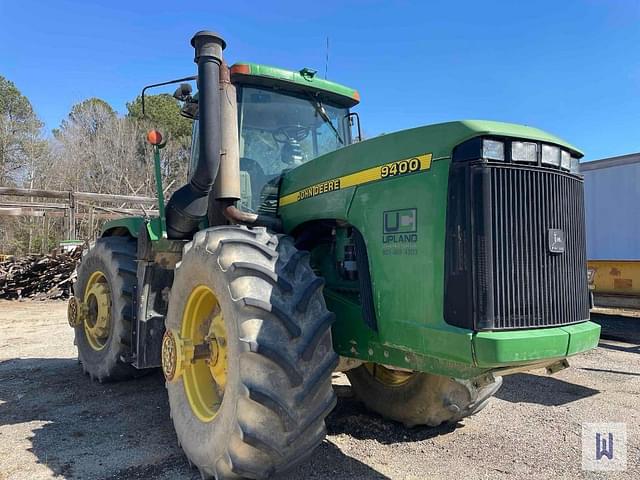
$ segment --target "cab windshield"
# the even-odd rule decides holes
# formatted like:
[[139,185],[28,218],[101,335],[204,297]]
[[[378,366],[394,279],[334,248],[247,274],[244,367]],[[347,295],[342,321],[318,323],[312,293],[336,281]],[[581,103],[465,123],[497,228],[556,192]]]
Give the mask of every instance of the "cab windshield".
[[322,98],[311,95],[299,94],[248,86],[238,87],[238,113],[241,180],[243,184],[243,196],[242,207],[248,210],[267,213],[275,209],[277,190],[277,180],[283,171],[297,167],[319,156],[333,151],[350,143],[350,131],[344,118],[348,113],[348,108],[325,103]]
[[[303,164],[319,156],[333,151],[351,143],[351,132],[345,117],[349,112],[348,108],[325,102],[321,97],[249,86],[237,86],[241,190],[242,199],[239,206],[246,211],[274,214],[277,207],[277,194],[279,177],[285,171]],[[192,142],[192,163],[190,171],[193,172],[198,153],[198,120],[194,124]]]

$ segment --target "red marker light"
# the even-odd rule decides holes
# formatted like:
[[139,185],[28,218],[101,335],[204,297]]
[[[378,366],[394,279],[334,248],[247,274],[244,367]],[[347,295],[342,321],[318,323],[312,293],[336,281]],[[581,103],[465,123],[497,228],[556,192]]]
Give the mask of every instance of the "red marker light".
[[360,102],[360,95],[358,91],[356,91],[358,90],[354,91],[352,98],[357,101]]
[[236,64],[231,67],[230,71],[232,75],[235,74],[241,74],[248,75],[251,73],[250,70],[250,66],[246,64]]
[[155,130],[150,130],[147,134],[147,141],[152,145],[159,145],[161,144],[163,139],[161,133],[157,130],[153,129]]

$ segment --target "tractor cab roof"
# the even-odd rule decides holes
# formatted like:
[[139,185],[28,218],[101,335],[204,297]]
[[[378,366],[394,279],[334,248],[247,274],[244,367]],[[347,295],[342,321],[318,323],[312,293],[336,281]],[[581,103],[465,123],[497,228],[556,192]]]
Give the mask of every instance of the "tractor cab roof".
[[233,65],[230,70],[232,83],[246,83],[255,85],[276,86],[290,91],[319,93],[324,100],[343,106],[352,107],[359,103],[360,99],[358,91],[349,87],[330,81],[316,77],[316,71],[304,68],[297,72],[259,64],[241,62]]

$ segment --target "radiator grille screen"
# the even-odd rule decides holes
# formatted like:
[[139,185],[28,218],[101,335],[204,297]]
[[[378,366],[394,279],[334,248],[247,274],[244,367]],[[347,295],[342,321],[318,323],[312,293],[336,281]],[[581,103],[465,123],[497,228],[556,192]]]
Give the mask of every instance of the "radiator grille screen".
[[[487,280],[492,282],[490,290],[493,307],[493,328],[525,328],[567,324],[581,321],[589,317],[587,290],[583,184],[579,179],[558,172],[506,167],[490,167],[490,185],[491,253],[493,271]],[[564,253],[551,253],[549,244],[559,240],[553,236],[558,229],[564,241]]]
[[450,176],[446,253],[445,318],[448,323],[476,330],[518,329],[563,325],[579,322],[589,318],[589,304],[586,271],[586,257],[583,183],[580,177],[549,168],[520,166],[510,164],[473,162],[453,166]]

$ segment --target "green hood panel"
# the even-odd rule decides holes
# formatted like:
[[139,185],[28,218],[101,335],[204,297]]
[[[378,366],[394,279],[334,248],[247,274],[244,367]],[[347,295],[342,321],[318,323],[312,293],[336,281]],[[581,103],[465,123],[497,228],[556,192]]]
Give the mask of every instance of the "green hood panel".
[[[365,324],[360,305],[342,292],[341,285],[331,283],[331,273],[321,273],[328,279],[325,289],[327,304],[338,316],[333,328],[334,348],[341,355],[413,369],[466,378],[476,375],[483,370],[565,356],[590,348],[598,334],[589,327],[586,332],[576,331],[570,346],[568,329],[541,331],[531,335],[529,330],[511,334],[478,334],[449,325],[444,320],[443,304],[445,268],[446,218],[451,155],[456,146],[474,137],[487,136],[527,139],[558,145],[580,155],[577,149],[560,138],[531,127],[490,121],[459,121],[414,128],[380,136],[348,146],[312,160],[284,174],[281,186],[279,212],[287,233],[294,233],[312,220],[342,220],[362,233],[367,249],[377,327],[376,332]],[[387,228],[401,215],[411,227],[398,234]],[[414,162],[415,168],[400,170],[400,164]],[[385,175],[391,165],[399,166],[396,173]],[[321,270],[328,264],[319,263]]]
[[484,135],[491,135],[535,140],[543,142],[550,143],[566,148],[572,152],[582,157],[583,153],[571,144],[560,138],[552,134],[536,128],[518,124],[483,120],[465,120],[463,121],[440,124],[438,125],[443,125],[460,124],[467,132],[467,137],[462,140],[463,141],[473,137]]
[[[450,157],[454,147],[474,137],[487,135],[536,140],[553,144],[566,148],[575,154],[582,156],[582,152],[572,145],[560,138],[536,128],[516,124],[479,120],[464,120],[424,126],[381,135],[337,150],[305,164],[286,174],[282,184],[280,195],[284,196],[298,190],[324,181],[388,162],[426,153],[425,148],[433,155],[433,160]],[[318,172],[318,165],[322,166]]]
[[134,238],[137,238],[143,225],[145,225],[149,234],[149,238],[154,241],[162,239],[162,232],[160,219],[156,217],[145,219],[144,217],[134,216],[129,216],[107,221],[104,224],[101,231],[101,236],[107,236],[127,234]]

